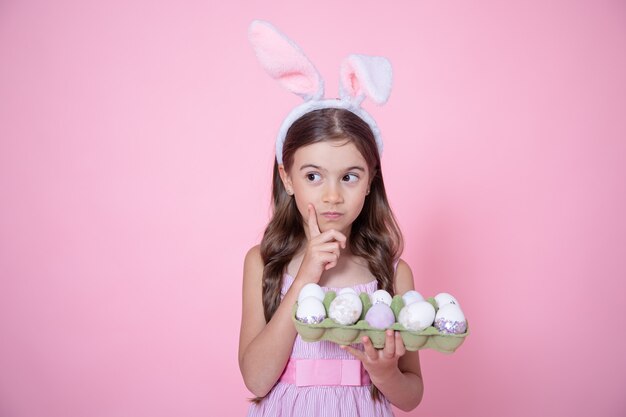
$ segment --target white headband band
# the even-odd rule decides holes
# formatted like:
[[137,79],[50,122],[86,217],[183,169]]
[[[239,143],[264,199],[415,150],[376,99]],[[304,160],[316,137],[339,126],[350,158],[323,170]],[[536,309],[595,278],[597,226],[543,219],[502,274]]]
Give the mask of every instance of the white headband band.
[[361,106],[362,101],[367,97],[379,105],[385,104],[390,94],[392,83],[392,69],[388,60],[383,57],[352,54],[343,60],[340,69],[340,99],[324,99],[324,82],[317,70],[297,45],[268,22],[256,20],[250,24],[248,35],[257,57],[265,71],[290,91],[302,97],[306,101],[293,109],[282,123],[276,141],[276,158],[278,163],[282,164],[282,156],[283,144],[288,130],[295,121],[305,114],[318,109],[331,108],[347,109],[357,115],[369,125],[374,135],[379,153],[382,154],[383,144],[379,129],[374,120]]

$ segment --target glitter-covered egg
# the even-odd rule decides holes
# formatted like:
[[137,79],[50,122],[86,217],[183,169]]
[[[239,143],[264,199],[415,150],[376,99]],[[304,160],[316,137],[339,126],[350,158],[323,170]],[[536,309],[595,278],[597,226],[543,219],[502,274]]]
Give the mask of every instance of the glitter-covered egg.
[[432,325],[435,318],[435,309],[428,301],[417,301],[403,307],[398,316],[398,322],[407,329],[413,331],[421,331]]
[[343,293],[345,294],[338,295],[331,303],[329,307],[329,316],[332,320],[341,325],[350,325],[357,322],[362,312],[363,306],[361,300],[357,295],[349,293]]
[[379,329],[385,329],[391,326],[395,321],[394,314],[390,306],[389,306],[384,303],[380,302],[381,303],[374,304],[367,312],[365,316],[365,321],[372,327]]
[[387,291],[381,289],[376,291],[370,295],[370,299],[373,306],[374,305],[379,303],[383,303],[390,307],[392,301],[392,297],[391,296]]
[[464,315],[460,307],[456,304],[451,303],[445,305],[438,310],[435,319],[434,325],[439,332],[449,334],[464,334],[467,330],[467,323]]
[[314,296],[305,297],[305,298],[298,302],[298,306],[296,312],[296,318],[301,322],[307,324],[318,324],[326,318],[326,312],[323,303],[319,299]]
[[312,296],[316,298],[321,301],[324,301],[325,294],[322,288],[318,284],[314,283],[308,283],[302,287],[299,293],[298,298],[298,304],[305,298]]
[[350,293],[356,295],[358,295],[357,292],[355,292],[357,291],[350,287],[345,287],[338,291],[337,295],[347,294],[345,293]]
[[414,290],[409,290],[402,295],[402,300],[403,298],[404,305],[408,305],[414,302],[419,301],[424,301],[424,297],[418,292]]
[[460,305],[455,297],[448,293],[438,293],[434,298],[438,308],[442,308],[444,305],[449,304],[455,304]]

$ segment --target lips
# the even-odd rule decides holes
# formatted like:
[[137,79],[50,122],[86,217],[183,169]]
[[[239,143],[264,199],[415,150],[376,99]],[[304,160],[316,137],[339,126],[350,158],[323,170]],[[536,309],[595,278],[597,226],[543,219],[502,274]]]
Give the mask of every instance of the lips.
[[328,211],[329,212],[324,212],[320,214],[325,218],[329,220],[335,220],[341,217],[343,214],[338,212]]

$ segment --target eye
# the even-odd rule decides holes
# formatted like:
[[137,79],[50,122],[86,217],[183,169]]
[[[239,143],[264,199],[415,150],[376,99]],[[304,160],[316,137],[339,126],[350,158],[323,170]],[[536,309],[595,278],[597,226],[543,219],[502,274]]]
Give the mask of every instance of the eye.
[[347,182],[356,182],[359,180],[359,176],[355,174],[350,173],[343,176],[342,181]]
[[306,174],[306,178],[308,181],[313,183],[318,182],[321,180],[321,176],[320,174],[315,172],[311,172]]

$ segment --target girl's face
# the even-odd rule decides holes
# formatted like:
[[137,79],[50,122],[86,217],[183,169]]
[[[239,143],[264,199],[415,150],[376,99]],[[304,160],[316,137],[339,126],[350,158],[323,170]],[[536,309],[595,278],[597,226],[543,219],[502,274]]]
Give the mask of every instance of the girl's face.
[[308,235],[308,205],[312,204],[315,208],[317,220],[321,232],[331,229],[339,230],[348,237],[353,222],[361,212],[366,196],[369,192],[370,174],[366,161],[352,142],[341,140],[319,142],[296,149],[292,166],[287,173],[283,165],[279,165],[279,171],[285,188],[292,193],[304,222],[304,229]]

